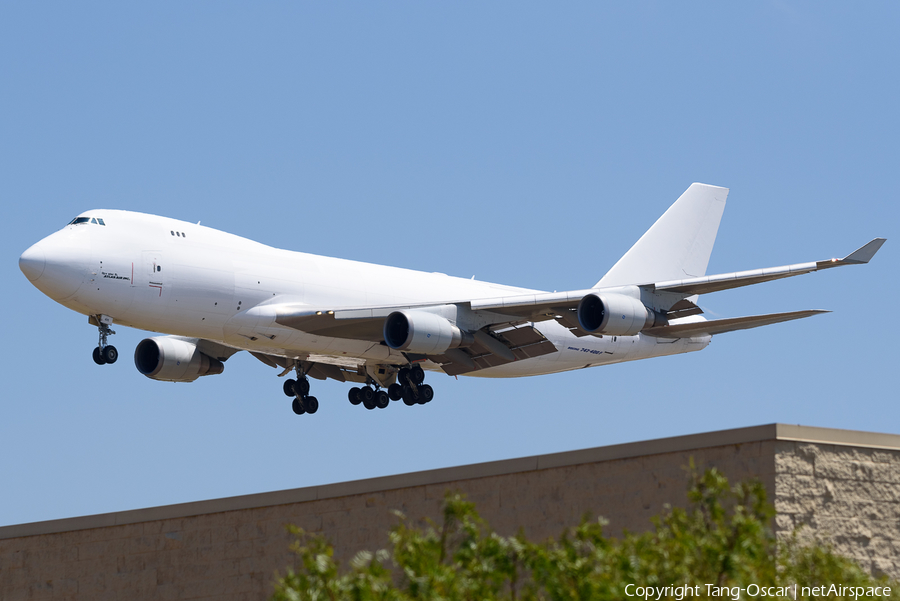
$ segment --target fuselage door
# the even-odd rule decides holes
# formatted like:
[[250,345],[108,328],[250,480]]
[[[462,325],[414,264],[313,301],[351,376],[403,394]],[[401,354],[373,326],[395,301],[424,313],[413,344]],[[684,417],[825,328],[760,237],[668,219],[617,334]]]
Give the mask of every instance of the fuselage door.
[[162,296],[166,274],[163,258],[163,253],[160,251],[143,251],[143,262],[145,278],[141,278],[146,280],[145,285],[158,291],[158,296]]
[[169,292],[166,284],[171,276],[168,272],[168,266],[163,251],[142,251],[141,268],[135,270],[135,302],[134,307],[139,313],[139,317],[136,317],[137,323],[144,323],[142,319],[157,318],[162,315],[169,300]]

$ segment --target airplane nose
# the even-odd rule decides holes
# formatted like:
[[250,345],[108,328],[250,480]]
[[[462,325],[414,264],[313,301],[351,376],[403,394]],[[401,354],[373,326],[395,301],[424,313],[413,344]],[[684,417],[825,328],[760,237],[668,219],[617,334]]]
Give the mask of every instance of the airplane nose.
[[40,278],[44,271],[46,264],[45,252],[40,248],[38,244],[35,244],[22,253],[19,259],[19,266],[24,275],[32,282],[36,282]]
[[61,302],[74,295],[82,285],[91,257],[91,250],[88,239],[81,235],[72,236],[67,232],[58,232],[38,242],[24,252],[19,259],[20,269],[35,287],[54,300]]

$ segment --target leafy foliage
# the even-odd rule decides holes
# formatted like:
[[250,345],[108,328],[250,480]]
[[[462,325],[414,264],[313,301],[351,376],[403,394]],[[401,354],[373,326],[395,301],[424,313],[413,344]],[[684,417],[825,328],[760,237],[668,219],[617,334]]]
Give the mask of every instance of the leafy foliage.
[[[696,597],[706,597],[708,585],[745,588],[749,585],[785,587],[795,583],[806,586],[830,583],[862,587],[891,585],[886,578],[874,579],[851,560],[837,556],[826,544],[802,545],[795,536],[780,544],[769,527],[774,514],[762,485],[754,480],[732,486],[715,468],[691,473],[688,509],[669,508],[653,520],[653,530],[640,534],[626,533],[620,541],[603,535],[604,519],[584,520],[554,540],[533,543],[520,534],[506,538],[492,531],[476,512],[474,505],[457,492],[445,495],[442,523],[428,522],[427,528],[412,527],[404,515],[390,533],[391,550],[358,553],[347,570],[342,570],[333,557],[333,548],[321,535],[312,535],[294,528],[297,566],[278,580],[273,600],[307,601],[516,600],[596,600],[628,598],[625,586],[701,586]],[[677,593],[671,589],[662,599],[676,598]],[[895,582],[891,598],[899,598]]]

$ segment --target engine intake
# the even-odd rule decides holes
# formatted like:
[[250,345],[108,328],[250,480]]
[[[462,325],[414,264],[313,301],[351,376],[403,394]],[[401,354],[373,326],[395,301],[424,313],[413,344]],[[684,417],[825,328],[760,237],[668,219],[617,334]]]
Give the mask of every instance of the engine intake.
[[635,335],[645,328],[655,325],[658,320],[656,314],[650,310],[638,299],[620,294],[603,293],[595,294],[584,295],[578,306],[577,315],[579,324],[582,329],[592,334],[598,334],[628,336]]
[[154,380],[178,382],[191,382],[201,376],[219,374],[224,371],[223,363],[200,352],[195,344],[178,338],[164,336],[145,339],[138,344],[135,350],[134,360],[137,370],[144,375]]
[[451,348],[455,348],[473,343],[472,335],[461,330],[444,317],[424,311],[412,311],[404,310],[391,313],[385,321],[383,331],[386,344],[392,349],[424,354],[439,354]]

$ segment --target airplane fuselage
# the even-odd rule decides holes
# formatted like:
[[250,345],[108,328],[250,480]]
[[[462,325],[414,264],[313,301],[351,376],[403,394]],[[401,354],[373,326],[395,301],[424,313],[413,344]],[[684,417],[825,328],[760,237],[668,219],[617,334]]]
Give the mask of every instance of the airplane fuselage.
[[[311,307],[365,307],[419,305],[492,298],[541,292],[534,290],[279,249],[207,227],[163,217],[116,210],[93,210],[80,215],[88,221],[69,225],[32,246],[23,256],[23,269],[33,284],[54,300],[83,315],[110,315],[116,324],[167,334],[214,341],[233,348],[282,357],[303,359],[312,355],[359,361],[399,365],[408,362],[402,353],[384,344],[312,334],[276,323],[267,307],[288,302]],[[577,336],[552,319],[533,324],[557,348],[556,352],[465,374],[486,377],[514,377],[558,372],[591,366],[699,350],[708,345],[711,336],[665,339],[639,334],[632,336]]]

